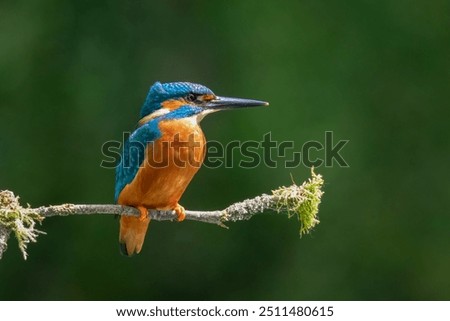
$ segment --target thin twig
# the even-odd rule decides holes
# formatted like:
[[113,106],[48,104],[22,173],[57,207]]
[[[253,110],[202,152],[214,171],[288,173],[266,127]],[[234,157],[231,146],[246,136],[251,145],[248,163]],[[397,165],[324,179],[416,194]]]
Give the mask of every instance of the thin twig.
[[[64,204],[55,206],[41,207],[29,210],[35,212],[44,217],[75,215],[91,215],[95,214],[108,215],[115,215],[134,216],[138,217],[140,214],[139,210],[133,207],[128,206],[107,204],[106,205],[86,204]],[[195,211],[187,210],[185,219],[210,223],[220,224],[223,213],[222,211]],[[159,210],[149,209],[148,212],[149,217],[153,220],[160,221],[177,221],[177,216],[175,212],[171,210]]]
[[[261,213],[267,210],[271,210],[278,211],[278,205],[280,200],[279,196],[263,194],[254,198],[245,200],[241,202],[235,203],[223,210],[209,211],[201,211],[185,210],[186,220],[196,221],[221,225],[227,221],[237,221],[250,219],[253,215]],[[107,204],[106,205],[86,204],[64,204],[55,206],[41,207],[27,210],[38,214],[43,217],[63,216],[72,215],[90,215],[94,214],[109,215],[140,216],[139,210],[133,207],[128,206]],[[177,214],[171,210],[160,210],[148,209],[148,215],[152,220],[161,221],[177,221]]]

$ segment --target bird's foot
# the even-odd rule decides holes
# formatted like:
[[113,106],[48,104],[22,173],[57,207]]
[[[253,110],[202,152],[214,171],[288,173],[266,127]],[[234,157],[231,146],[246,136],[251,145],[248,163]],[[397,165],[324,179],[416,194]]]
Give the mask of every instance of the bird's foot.
[[184,220],[186,215],[184,207],[178,204],[177,205],[174,209],[174,210],[177,215],[177,220],[180,222]]
[[148,209],[142,206],[137,206],[137,208],[140,212],[139,220],[142,222],[144,222],[148,217]]

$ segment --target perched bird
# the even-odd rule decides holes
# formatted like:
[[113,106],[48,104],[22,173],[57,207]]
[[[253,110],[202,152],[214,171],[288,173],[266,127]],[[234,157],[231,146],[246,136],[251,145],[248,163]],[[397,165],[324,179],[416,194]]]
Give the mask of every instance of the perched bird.
[[136,207],[140,212],[140,217],[122,216],[120,220],[120,228],[119,239],[121,251],[124,255],[130,256],[141,251],[146,233],[150,220],[147,209],[174,210],[178,217],[178,221],[182,221],[186,215],[184,209],[178,202],[191,180],[202,164],[205,154],[205,138],[199,124],[204,116],[217,111],[241,107],[266,106],[267,102],[255,100],[223,97],[217,96],[208,88],[202,85],[186,82],[161,83],[157,82],[150,88],[140,113],[140,118],[137,129],[130,135],[124,144],[121,159],[116,169],[115,199],[118,204]]

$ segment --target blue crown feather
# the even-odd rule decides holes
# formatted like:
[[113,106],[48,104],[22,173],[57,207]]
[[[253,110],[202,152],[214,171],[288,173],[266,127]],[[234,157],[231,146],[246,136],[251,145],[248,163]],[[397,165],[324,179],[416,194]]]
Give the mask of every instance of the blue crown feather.
[[161,103],[167,100],[179,98],[187,96],[189,93],[193,93],[201,95],[208,94],[214,94],[210,89],[202,85],[188,82],[179,82],[163,83],[157,82],[150,87],[150,88],[145,101],[141,109],[140,117],[142,118],[152,113],[161,107]]

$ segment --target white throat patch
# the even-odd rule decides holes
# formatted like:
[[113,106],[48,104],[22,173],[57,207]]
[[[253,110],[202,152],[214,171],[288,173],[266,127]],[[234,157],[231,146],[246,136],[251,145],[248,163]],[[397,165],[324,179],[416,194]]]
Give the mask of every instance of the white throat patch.
[[207,109],[198,114],[196,116],[197,123],[200,123],[203,118],[207,115],[215,112],[219,110],[209,109]]

